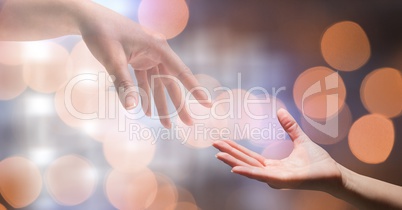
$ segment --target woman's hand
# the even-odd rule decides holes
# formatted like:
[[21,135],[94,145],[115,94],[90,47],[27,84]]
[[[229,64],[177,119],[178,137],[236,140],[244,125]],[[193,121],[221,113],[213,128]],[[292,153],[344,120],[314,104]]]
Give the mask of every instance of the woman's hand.
[[[169,46],[164,36],[147,30],[131,20],[107,8],[101,6],[91,1],[75,0],[0,0],[0,41],[26,41],[48,39],[66,35],[81,35],[91,52],[104,66],[110,75],[115,77],[114,83],[118,92],[120,100],[126,109],[133,109],[138,103],[140,94],[142,106],[146,115],[151,115],[151,91],[162,124],[166,127],[170,127],[170,122],[165,93],[166,88],[181,120],[188,125],[193,123],[184,105],[184,89],[189,90],[195,98],[203,105],[209,107],[211,99],[207,94],[199,89],[197,80],[189,69],[173,51]],[[134,69],[138,84],[138,90],[133,81],[128,70],[129,63]]]
[[[146,30],[138,24],[125,17],[89,1],[85,1],[81,3],[84,8],[83,11],[90,11],[89,13],[77,14],[77,20],[81,34],[88,47],[92,53],[105,67],[109,73],[115,77],[114,83],[122,103],[127,109],[133,109],[138,103],[138,99],[140,94],[142,106],[146,115],[151,116],[151,91],[153,96],[156,108],[162,124],[169,129],[170,126],[170,119],[167,107],[165,92],[165,87],[170,96],[181,120],[188,125],[192,125],[192,120],[185,107],[183,86],[192,93],[195,98],[203,105],[209,107],[211,100],[206,93],[198,89],[199,84],[190,70],[173,51],[169,46],[163,35]],[[136,77],[138,82],[138,91],[135,86],[128,70],[128,63],[134,68]]]
[[294,144],[294,148],[292,152],[288,157],[281,160],[277,160],[267,159],[260,155],[232,141],[227,140],[214,142],[213,146],[220,150],[216,157],[232,167],[233,172],[265,183],[274,188],[300,189],[319,190],[325,191],[332,190],[336,190],[342,186],[342,178],[339,166],[330,156],[326,151],[317,145],[305,134],[291,115],[283,109],[280,109],[277,115],[282,126],[289,135]]

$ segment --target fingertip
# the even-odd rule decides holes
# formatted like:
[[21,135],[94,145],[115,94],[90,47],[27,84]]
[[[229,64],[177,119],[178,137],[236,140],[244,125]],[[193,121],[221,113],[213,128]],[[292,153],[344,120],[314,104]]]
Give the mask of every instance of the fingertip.
[[188,126],[193,126],[194,124],[193,120],[190,119],[187,123]]
[[212,106],[213,102],[211,100],[207,99],[202,102],[200,104],[207,108],[212,108]]
[[240,166],[237,166],[233,167],[231,171],[232,173],[236,173],[237,174],[242,172],[244,168],[245,167]]
[[280,108],[277,112],[277,116],[279,121],[282,125],[282,126],[289,123],[294,121],[294,119],[290,114],[288,111],[283,108]]
[[151,112],[150,111],[146,111],[145,114],[147,117],[151,117]]
[[282,118],[287,115],[289,114],[288,111],[283,108],[279,108],[277,111],[277,116],[278,118]]
[[212,107],[212,104],[211,95],[203,90],[201,90],[197,89],[199,90],[195,90],[192,92],[192,96],[193,94],[194,98],[196,98],[199,103],[205,107],[210,108]]
[[126,96],[124,104],[125,108],[125,109],[130,110],[134,109],[137,105],[137,101],[135,97],[131,95],[127,95],[129,96]]
[[216,140],[218,141],[214,141],[212,144],[212,146],[216,148],[217,150],[221,142],[221,140]]
[[221,141],[223,142],[230,145],[234,144],[238,144],[237,143],[231,140],[226,139]]
[[224,159],[225,153],[221,152],[218,153],[214,156],[219,160],[223,161]]
[[167,120],[162,120],[161,122],[163,126],[167,129],[170,129],[171,128],[171,124],[170,119],[165,119]]
[[183,120],[184,124],[188,126],[193,126],[194,124],[193,120],[192,119],[188,117],[187,119]]

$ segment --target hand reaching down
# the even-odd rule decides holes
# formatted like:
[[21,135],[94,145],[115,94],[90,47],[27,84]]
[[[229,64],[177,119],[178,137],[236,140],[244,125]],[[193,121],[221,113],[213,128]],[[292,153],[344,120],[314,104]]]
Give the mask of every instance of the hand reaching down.
[[[206,93],[197,88],[199,84],[190,70],[172,50],[163,35],[146,30],[142,26],[123,16],[107,8],[100,6],[92,1],[72,0],[0,0],[0,41],[26,41],[48,39],[66,35],[81,35],[91,52],[104,66],[110,75],[115,77],[114,83],[121,102],[126,109],[131,109],[138,105],[140,96],[142,107],[147,116],[151,115],[151,93],[161,122],[165,127],[170,127],[170,122],[165,93],[166,89],[182,121],[188,125],[192,124],[192,120],[186,109],[183,94],[185,88],[204,106],[211,107],[210,99]],[[128,65],[133,66],[139,87],[135,86],[128,70]]]
[[[104,8],[91,2],[83,3],[83,5],[88,4],[92,11],[92,13],[82,14],[78,22],[81,34],[88,47],[96,58],[104,65],[108,72],[116,78],[114,82],[122,104],[128,109],[134,108],[137,105],[140,94],[143,111],[149,116],[151,115],[151,94],[153,98],[162,125],[169,128],[171,123],[170,122],[165,93],[165,88],[170,96],[181,120],[188,125],[192,124],[192,120],[186,109],[183,95],[184,91],[183,87],[192,92],[193,96],[203,105],[209,107],[210,105],[210,99],[203,91],[195,89],[199,86],[198,82],[190,70],[174,52],[170,47],[163,35],[148,30],[127,18]],[[133,81],[128,70],[128,64],[134,68],[139,90],[134,86]],[[108,17],[100,21],[91,17]]]

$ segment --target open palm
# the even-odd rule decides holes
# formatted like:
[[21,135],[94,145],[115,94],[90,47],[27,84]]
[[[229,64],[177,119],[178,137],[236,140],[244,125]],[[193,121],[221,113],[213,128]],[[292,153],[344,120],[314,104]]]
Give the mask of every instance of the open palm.
[[278,111],[278,118],[282,126],[289,135],[294,143],[294,149],[288,157],[281,160],[268,159],[232,141],[226,140],[214,142],[214,146],[222,152],[217,153],[217,158],[221,160],[232,167],[233,172],[244,176],[264,182],[274,188],[301,189],[322,190],[338,186],[342,180],[340,171],[338,165],[330,156],[327,152],[312,141],[302,130],[291,115],[286,110],[282,109]]

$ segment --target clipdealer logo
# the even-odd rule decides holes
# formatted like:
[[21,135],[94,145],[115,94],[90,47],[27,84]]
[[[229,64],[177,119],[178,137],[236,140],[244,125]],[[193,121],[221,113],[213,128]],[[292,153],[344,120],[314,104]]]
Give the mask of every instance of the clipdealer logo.
[[[332,114],[334,113],[338,113],[338,106],[333,106],[333,104],[338,104],[339,102],[338,92],[339,84],[338,82],[339,78],[338,71],[327,76],[322,80],[317,81],[309,87],[305,91],[302,96],[302,113],[307,122],[315,128],[325,134],[333,138],[338,137],[339,133],[339,118],[338,114]],[[317,122],[306,114],[304,107],[305,101],[310,97],[312,97],[317,94],[323,94],[323,92],[326,96],[326,114],[324,123]]]

